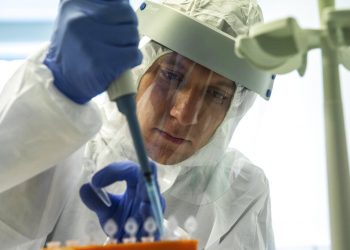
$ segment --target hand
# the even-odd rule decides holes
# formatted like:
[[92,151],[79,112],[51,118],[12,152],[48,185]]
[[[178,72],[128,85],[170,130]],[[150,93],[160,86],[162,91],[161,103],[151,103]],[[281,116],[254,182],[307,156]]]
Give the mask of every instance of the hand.
[[117,79],[124,71],[141,63],[142,55],[138,48],[139,38],[137,28],[137,18],[135,13],[127,0],[62,0],[60,4],[60,10],[56,24],[56,29],[52,38],[48,54],[44,60],[44,64],[52,71],[54,78],[54,84],[62,93],[75,102],[81,104],[85,103],[95,96],[105,91],[113,80]]
[[[118,195],[108,194],[112,203],[111,207],[107,207],[94,192],[89,184],[84,184],[80,190],[80,195],[82,200],[88,208],[94,211],[97,215],[101,225],[103,227],[108,220],[112,218],[117,223],[118,231],[115,236],[120,242],[126,235],[124,228],[126,222],[129,217],[135,218],[139,226],[139,230],[136,237],[139,239],[147,233],[143,230],[143,222],[150,216],[152,216],[152,211],[146,188],[144,179],[140,167],[133,162],[129,161],[125,162],[119,162],[110,164],[95,174],[92,179],[92,184],[99,188],[105,187],[117,181],[126,181],[127,186],[124,194]],[[163,210],[165,209],[165,202],[163,198],[160,194],[158,184],[157,189]],[[150,162],[152,172],[156,174],[156,163]],[[159,239],[159,232],[154,236]]]

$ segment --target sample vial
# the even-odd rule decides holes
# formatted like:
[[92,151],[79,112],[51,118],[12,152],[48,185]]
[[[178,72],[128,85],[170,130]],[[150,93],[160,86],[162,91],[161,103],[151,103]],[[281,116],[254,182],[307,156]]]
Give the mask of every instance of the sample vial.
[[157,226],[155,221],[154,218],[150,216],[150,217],[147,218],[144,223],[144,230],[148,233],[148,237],[142,237],[142,241],[145,242],[153,242],[154,240],[154,235],[157,229]]
[[124,237],[123,242],[126,243],[136,242],[136,235],[139,226],[137,222],[134,218],[130,217],[127,221],[124,228],[126,232],[129,236],[129,238],[125,238]]

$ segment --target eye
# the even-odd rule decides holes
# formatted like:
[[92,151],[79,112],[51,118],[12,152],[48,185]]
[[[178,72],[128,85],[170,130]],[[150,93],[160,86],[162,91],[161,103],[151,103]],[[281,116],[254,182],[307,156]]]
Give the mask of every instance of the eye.
[[225,102],[228,98],[227,93],[225,91],[216,89],[217,88],[208,88],[207,93],[215,102],[221,104]]
[[166,69],[160,69],[160,74],[162,78],[168,81],[175,82],[177,83],[177,85],[183,81],[183,75],[181,73],[174,71],[173,71]]

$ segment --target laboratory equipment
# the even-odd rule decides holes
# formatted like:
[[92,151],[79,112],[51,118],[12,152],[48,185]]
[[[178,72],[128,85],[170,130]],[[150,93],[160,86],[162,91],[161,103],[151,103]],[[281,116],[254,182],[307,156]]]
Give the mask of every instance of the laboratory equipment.
[[[179,230],[177,221],[175,217],[171,216],[167,224],[168,226],[168,232],[173,236],[161,241],[153,241],[156,230],[156,223],[153,217],[148,217],[144,223],[144,229],[149,235],[149,237],[143,237],[141,242],[137,242],[136,235],[139,226],[136,220],[132,218],[128,219],[125,225],[125,230],[129,237],[123,239],[122,244],[115,241],[106,243],[103,245],[96,244],[96,242],[89,242],[88,245],[81,245],[76,241],[67,241],[65,245],[62,245],[60,241],[48,242],[46,248],[41,250],[48,250],[52,249],[59,250],[165,250],[163,249],[172,250],[197,250],[197,246],[198,242],[188,237],[178,237],[177,230]],[[112,239],[117,231],[117,224],[111,219],[106,222],[104,226],[104,230]],[[197,224],[193,216],[190,216],[185,223],[185,227],[188,232],[193,232],[197,228]],[[87,227],[93,230],[92,233],[95,233],[94,228],[90,223]]]
[[57,249],[61,247],[62,246],[61,242],[57,241],[53,241],[49,242],[45,245],[47,245],[47,249]]
[[92,184],[92,182],[89,183],[89,184],[96,194],[106,206],[110,207],[112,204],[110,199],[106,190],[102,188],[98,188]]
[[[247,60],[237,57],[234,50],[235,39],[222,31],[202,23],[195,19],[177,10],[167,6],[150,1],[145,1],[140,7],[136,13],[139,21],[139,30],[141,34],[184,56],[245,87],[255,92],[268,101],[272,90],[273,82],[272,74],[253,67]],[[171,26],[171,32],[168,30]]]
[[131,71],[125,71],[119,79],[112,83],[108,89],[108,93],[110,100],[115,101],[120,112],[124,114],[126,117],[135,148],[142,171],[145,179],[145,183],[147,190],[153,213],[159,230],[160,236],[162,233],[163,214],[161,205],[156,186],[156,180],[154,174],[151,170],[146,153],[145,147],[143,141],[143,139],[139,125],[136,114],[135,96],[136,90]]
[[124,228],[126,233],[130,236],[128,238],[124,238],[123,241],[125,243],[136,242],[136,234],[138,230],[139,226],[137,222],[134,218],[130,217],[127,221]]
[[[90,180],[89,184],[92,189],[95,193],[100,199],[107,207],[110,207],[112,204],[107,192],[104,188],[99,188],[94,185],[91,180]],[[92,159],[91,162],[93,162]],[[94,169],[96,169],[95,167]]]
[[323,73],[325,129],[326,141],[330,218],[332,250],[350,250],[350,239],[349,235],[350,229],[350,187],[349,166],[341,94],[338,64],[343,64],[345,68],[350,69],[350,22],[350,10],[335,10],[335,0],[318,0],[321,23],[321,28],[317,30],[301,29],[294,18],[287,18],[264,24],[258,24],[252,27],[249,35],[239,37],[236,46],[237,54],[247,59],[256,66],[274,73],[287,73],[296,69],[302,77],[306,69],[308,51],[315,48],[320,48],[322,52]]
[[148,237],[142,237],[142,241],[146,241],[153,242],[155,237],[154,236],[155,233],[157,229],[156,223],[153,217],[148,217],[145,221],[143,227],[147,234],[148,232]]
[[79,242],[76,240],[67,240],[65,243],[65,245],[70,247],[79,246]]
[[187,218],[184,224],[184,227],[185,229],[188,233],[190,237],[191,237],[193,233],[197,230],[198,225],[196,220],[194,216],[191,216]]
[[[97,186],[93,185],[92,181],[90,180],[89,185],[95,193],[106,206],[110,207],[112,204],[107,192],[105,189],[96,187]],[[85,158],[83,160],[83,168],[92,173],[90,178],[91,179],[95,170],[97,169],[95,161],[93,159]]]
[[[144,219],[148,216],[152,216],[152,210],[145,184],[142,172],[138,164],[132,161],[116,161],[102,168],[102,169],[95,173],[92,179],[92,183],[99,188],[104,188],[116,182],[126,181],[126,188],[122,195],[114,194],[108,194],[113,205],[109,207],[106,206],[95,193],[90,184],[88,183],[83,184],[80,188],[80,198],[86,206],[95,212],[103,228],[109,219],[114,219],[120,230],[112,237],[114,237],[121,241],[125,234],[125,224],[128,220],[128,218],[134,218],[138,224],[142,225]],[[156,175],[156,166],[154,162],[150,162],[150,166],[153,173]],[[157,188],[156,193],[162,198]],[[157,231],[157,237],[160,235]],[[164,203],[162,199],[162,207]]]
[[117,241],[114,237],[118,230],[118,226],[114,220],[113,219],[109,219],[105,224],[103,227],[104,232],[108,235],[108,241],[104,243],[107,244],[108,244],[112,242],[116,243]]
[[178,223],[178,222],[175,216],[171,215],[166,222],[166,234],[164,236],[165,239],[170,240],[174,240],[178,239],[181,234],[179,234],[177,230],[179,230]]
[[170,250],[198,250],[197,245],[197,240],[178,240],[176,241],[166,241],[146,242],[126,243],[114,244],[110,244],[105,246],[99,245],[90,245],[68,246],[62,246],[59,242],[51,244],[41,250],[165,250],[163,249]]

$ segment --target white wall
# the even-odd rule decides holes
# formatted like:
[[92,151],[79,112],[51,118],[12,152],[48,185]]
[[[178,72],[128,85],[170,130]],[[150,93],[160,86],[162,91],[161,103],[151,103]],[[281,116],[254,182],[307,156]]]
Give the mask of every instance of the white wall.
[[58,6],[59,0],[14,0],[8,1],[2,0],[0,3],[0,20],[53,20],[57,13]]

